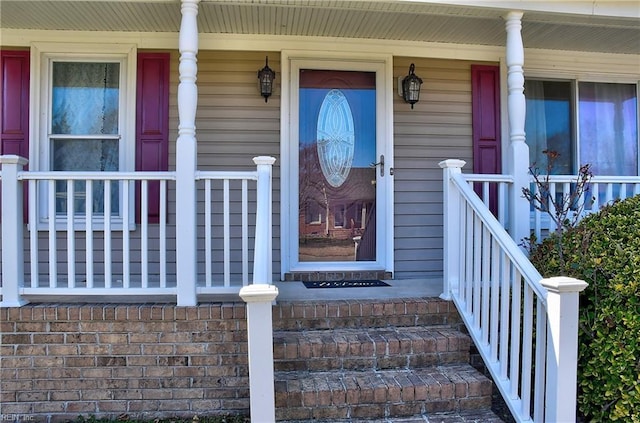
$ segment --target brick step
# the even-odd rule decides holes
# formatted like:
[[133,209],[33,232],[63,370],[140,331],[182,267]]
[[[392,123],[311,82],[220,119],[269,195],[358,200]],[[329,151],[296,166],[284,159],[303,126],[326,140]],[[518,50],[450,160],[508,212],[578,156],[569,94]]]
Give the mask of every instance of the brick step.
[[421,414],[413,416],[395,417],[388,417],[377,419],[372,419],[368,418],[362,419],[358,418],[338,419],[288,420],[281,420],[280,423],[305,423],[312,421],[315,423],[505,423],[502,419],[489,409],[478,409],[476,410],[465,410],[458,412],[452,412]]
[[457,363],[469,363],[470,338],[455,329],[444,328],[399,327],[386,327],[388,328],[319,330],[294,332],[290,331],[274,332],[274,351],[275,371],[312,371],[386,369],[420,367]]
[[453,303],[435,297],[429,298],[394,299],[380,300],[348,300],[298,301],[279,301],[273,308],[273,320],[274,330],[308,330],[350,328],[372,327],[445,326],[461,328],[462,323]]
[[276,407],[276,420],[307,420],[311,419],[335,421],[341,419],[381,419],[391,416],[395,418],[442,412],[459,412],[463,410],[488,409],[491,405],[492,382],[468,364],[435,366],[418,369],[371,371],[293,372],[276,372],[275,379]]

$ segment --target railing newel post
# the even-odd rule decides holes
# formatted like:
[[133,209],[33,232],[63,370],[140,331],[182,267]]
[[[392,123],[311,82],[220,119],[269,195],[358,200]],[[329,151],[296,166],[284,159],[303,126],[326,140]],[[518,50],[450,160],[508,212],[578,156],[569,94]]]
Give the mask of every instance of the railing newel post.
[[252,158],[257,167],[256,206],[256,228],[254,258],[253,284],[270,284],[272,281],[272,167],[276,160],[275,158],[267,156],[260,156]]
[[439,166],[443,169],[443,234],[444,241],[443,246],[443,291],[439,298],[446,300],[451,300],[451,293],[452,285],[457,285],[460,279],[459,271],[460,249],[457,244],[460,239],[459,226],[460,198],[459,191],[456,189],[451,180],[454,174],[461,174],[462,167],[467,163],[462,160],[450,159],[439,162]]
[[20,291],[24,284],[24,245],[23,198],[23,182],[18,179],[18,175],[29,161],[25,158],[15,155],[5,155],[0,157],[2,181],[1,199],[2,203],[0,212],[2,217],[1,227],[2,231],[2,300],[0,306],[5,307],[19,307],[29,302],[21,297]]
[[547,316],[548,320],[546,385],[545,408],[545,421],[554,422],[576,422],[577,370],[578,346],[579,303],[579,293],[589,285],[582,280],[565,277],[554,277],[541,280],[541,284],[547,289]]
[[273,355],[273,341],[272,304],[278,294],[278,288],[272,284],[272,181],[272,167],[276,159],[272,157],[260,156],[253,159],[257,169],[256,200],[256,221],[254,255],[253,284],[241,288],[239,295],[247,304],[247,318],[250,400],[250,412],[253,419],[259,419],[265,422],[275,422],[275,393]]

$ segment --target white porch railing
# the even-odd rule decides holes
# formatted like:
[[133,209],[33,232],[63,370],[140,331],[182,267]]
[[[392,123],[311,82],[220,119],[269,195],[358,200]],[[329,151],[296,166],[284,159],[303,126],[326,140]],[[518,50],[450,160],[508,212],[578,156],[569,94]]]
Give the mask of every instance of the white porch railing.
[[[175,242],[175,207],[198,207],[198,261],[197,294],[237,293],[251,280],[270,281],[271,266],[262,265],[251,273],[248,266],[251,259],[262,263],[271,259],[271,159],[265,161],[256,157],[257,170],[244,172],[197,172],[194,182],[198,188],[198,205],[174,204],[176,172],[49,172],[23,171],[26,160],[15,156],[1,156],[2,173],[2,284],[0,291],[3,306],[19,306],[33,296],[54,298],[58,296],[176,296],[181,288],[181,277],[177,273],[176,262],[179,255]],[[156,184],[159,191],[159,210],[158,223],[149,223],[148,212],[150,184]],[[23,186],[28,187],[28,225],[23,224]],[[140,209],[137,223],[134,205],[135,193],[139,196]],[[255,222],[261,219],[264,225],[258,227]]]
[[[640,194],[640,176],[596,176],[591,177],[588,186],[588,191],[578,198],[573,205],[568,217],[573,220],[575,213],[578,220],[588,214],[596,212],[606,205],[610,204],[617,200],[622,200]],[[569,196],[576,188],[577,175],[550,175],[539,177],[544,181],[548,180],[549,186],[548,195],[554,198],[561,196]],[[538,240],[542,239],[547,232],[555,230],[554,225],[549,220],[547,213],[533,208],[530,225],[532,232]],[[531,188],[533,194],[537,193],[538,188],[531,178]],[[550,212],[555,214],[554,205],[550,202]]]
[[515,242],[472,189],[468,179],[463,177],[460,170],[465,162],[458,160],[448,160],[439,164],[444,170],[444,282],[443,297],[454,302],[505,401],[517,421],[575,422],[576,394],[578,293],[588,285],[584,281],[566,278],[543,279]]

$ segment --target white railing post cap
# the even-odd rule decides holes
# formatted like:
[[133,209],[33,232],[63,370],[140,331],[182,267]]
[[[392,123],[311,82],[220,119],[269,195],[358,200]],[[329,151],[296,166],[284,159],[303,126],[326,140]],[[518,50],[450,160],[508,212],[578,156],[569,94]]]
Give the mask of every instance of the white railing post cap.
[[240,290],[239,295],[245,303],[268,302],[272,302],[277,297],[279,292],[277,287],[275,285],[261,284],[254,284],[245,286]]
[[257,165],[272,165],[276,162],[276,158],[269,156],[258,156],[253,158],[253,162]]
[[1,155],[0,158],[0,163],[5,164],[12,164],[25,165],[28,163],[28,159],[25,158],[17,155]]
[[587,288],[589,284],[584,281],[579,279],[562,276],[547,278],[541,280],[541,284],[550,292],[555,293],[559,293],[580,292]]
[[466,161],[458,159],[448,159],[440,162],[439,161],[439,166],[444,169],[445,168],[462,168],[466,163]]

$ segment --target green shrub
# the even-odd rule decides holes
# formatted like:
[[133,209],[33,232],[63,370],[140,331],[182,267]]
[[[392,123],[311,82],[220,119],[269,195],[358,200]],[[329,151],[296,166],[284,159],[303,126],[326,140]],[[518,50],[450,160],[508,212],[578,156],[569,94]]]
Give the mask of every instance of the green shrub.
[[640,422],[640,195],[605,207],[601,212],[587,217],[576,226],[560,234],[554,234],[532,250],[531,259],[533,263],[545,277],[550,276],[565,275],[585,280],[590,286],[581,294],[580,303],[578,381],[578,411],[588,421],[605,421]]

